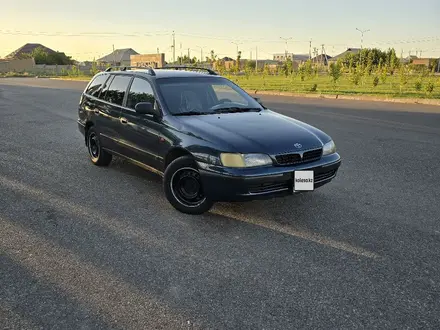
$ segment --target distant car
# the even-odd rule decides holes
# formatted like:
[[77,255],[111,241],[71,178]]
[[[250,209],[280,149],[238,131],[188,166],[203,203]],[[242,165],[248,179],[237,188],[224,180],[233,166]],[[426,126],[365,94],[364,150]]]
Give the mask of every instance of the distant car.
[[231,81],[208,69],[173,67],[157,69],[122,68],[116,71],[111,68],[94,76],[88,84],[81,96],[78,112],[78,128],[84,136],[92,164],[106,166],[112,161],[112,155],[121,156],[138,165],[162,176],[164,193],[171,205],[179,211],[190,214],[202,214],[210,209],[215,201],[243,201],[276,197],[301,191],[313,190],[331,181],[336,175],[342,161],[331,138],[320,130],[305,123],[271,111]]

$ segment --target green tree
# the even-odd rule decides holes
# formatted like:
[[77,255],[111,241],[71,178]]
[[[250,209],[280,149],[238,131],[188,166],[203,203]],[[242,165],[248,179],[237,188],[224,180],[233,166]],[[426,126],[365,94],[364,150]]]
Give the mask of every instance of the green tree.
[[421,91],[422,87],[422,82],[421,78],[419,78],[415,81],[414,86],[416,91]]
[[90,70],[90,74],[93,75],[97,74],[100,70],[98,68],[96,61],[93,61],[92,64],[92,66]]
[[375,75],[373,79],[373,86],[376,87],[377,87],[377,86],[379,83],[379,76]]
[[426,92],[429,94],[431,94],[434,90],[435,86],[433,81],[430,80],[430,82],[429,80],[425,87]]
[[224,75],[226,71],[226,69],[224,61],[220,60],[216,60],[215,64],[215,68],[219,73],[220,75]]
[[236,69],[235,67],[236,73],[240,72],[240,68],[241,68],[240,64],[241,58],[241,51],[238,51],[236,62],[235,65],[236,63]]
[[408,81],[408,74],[409,76],[408,67],[403,65],[401,65],[399,71],[400,89],[400,93],[402,93],[403,88],[407,85]]
[[340,61],[335,62],[337,63],[331,63],[329,69],[329,74],[334,84],[336,84],[342,74],[342,65]]
[[247,60],[245,66],[245,74],[247,79],[249,79],[249,78],[255,70],[255,65],[256,65],[255,61],[253,61]]
[[362,77],[360,68],[353,68],[350,72],[349,76],[349,80],[355,85],[357,86],[361,80],[361,76]]
[[31,56],[32,57],[34,58],[36,64],[48,64],[47,61],[47,52],[41,47],[37,47],[32,51]]
[[264,64],[263,71],[263,76],[266,76],[270,74],[270,70],[268,65],[266,64]]
[[382,83],[384,84],[386,82],[388,75],[388,71],[386,66],[385,65],[381,68],[380,73],[380,78]]
[[289,58],[283,63],[282,68],[282,70],[283,74],[287,77],[292,74],[293,70],[293,64],[291,59]]
[[396,69],[400,67],[400,61],[398,58],[394,49],[389,49],[387,53],[387,65],[389,69],[390,74],[393,75]]
[[307,60],[304,64],[305,69],[306,77],[309,78],[313,75],[313,68],[311,60],[309,60],[311,59]]

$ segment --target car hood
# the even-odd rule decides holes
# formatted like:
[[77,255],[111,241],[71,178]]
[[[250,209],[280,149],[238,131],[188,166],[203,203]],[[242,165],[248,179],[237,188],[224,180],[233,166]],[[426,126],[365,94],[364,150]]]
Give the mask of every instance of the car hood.
[[[212,143],[219,149],[225,151],[248,153],[259,153],[276,154],[288,152],[305,150],[320,147],[331,139],[330,137],[318,129],[302,122],[269,110],[258,112],[232,113],[213,115],[204,115],[179,117],[179,120],[185,130]],[[297,143],[301,144],[300,148],[294,147]]]

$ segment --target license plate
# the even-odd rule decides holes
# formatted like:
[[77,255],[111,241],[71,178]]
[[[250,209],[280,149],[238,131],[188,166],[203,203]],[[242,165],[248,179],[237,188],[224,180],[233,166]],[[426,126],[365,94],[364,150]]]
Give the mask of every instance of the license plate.
[[294,174],[294,190],[297,191],[310,191],[314,190],[314,171],[295,171]]

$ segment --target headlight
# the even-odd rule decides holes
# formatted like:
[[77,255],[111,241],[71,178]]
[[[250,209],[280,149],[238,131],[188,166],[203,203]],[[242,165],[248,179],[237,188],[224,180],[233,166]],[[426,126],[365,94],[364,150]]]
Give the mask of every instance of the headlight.
[[323,146],[323,153],[324,157],[326,155],[332,154],[336,152],[336,147],[334,142],[332,141],[331,141],[327,143]]
[[227,153],[223,153],[219,156],[224,167],[235,167],[237,168],[262,166],[272,164],[272,159],[268,155],[264,154],[249,154]]

